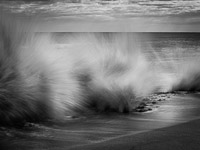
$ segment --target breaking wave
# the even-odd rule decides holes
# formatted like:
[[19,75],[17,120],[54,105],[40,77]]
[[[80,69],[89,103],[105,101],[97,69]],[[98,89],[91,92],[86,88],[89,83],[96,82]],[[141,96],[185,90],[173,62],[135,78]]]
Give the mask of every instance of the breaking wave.
[[[199,90],[199,84],[200,80],[199,76],[198,61],[184,61],[183,65],[181,70],[178,64],[172,61],[167,65],[173,67],[173,75],[163,69],[162,60],[160,56],[155,57],[154,62],[150,59],[142,48],[142,41],[140,36],[135,33],[36,33],[28,27],[24,27],[22,22],[14,21],[1,16],[0,23],[0,119],[0,124],[7,124],[22,123],[26,121],[36,121],[50,119],[57,121],[62,121],[66,116],[81,115],[90,113],[95,111],[100,112],[108,111],[123,112],[131,112],[133,108],[137,106],[137,104],[141,97],[157,92],[166,92],[174,90]],[[160,65],[154,65],[155,61]]]

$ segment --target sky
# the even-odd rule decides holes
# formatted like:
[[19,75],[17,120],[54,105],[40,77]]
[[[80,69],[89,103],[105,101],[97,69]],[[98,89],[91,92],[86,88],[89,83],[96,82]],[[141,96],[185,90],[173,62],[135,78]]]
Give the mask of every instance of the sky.
[[11,0],[7,1],[0,1],[0,9],[17,15],[26,18],[31,19],[37,18],[39,31],[76,32],[200,32],[200,0],[34,0],[27,0],[19,1],[21,0],[14,1]]

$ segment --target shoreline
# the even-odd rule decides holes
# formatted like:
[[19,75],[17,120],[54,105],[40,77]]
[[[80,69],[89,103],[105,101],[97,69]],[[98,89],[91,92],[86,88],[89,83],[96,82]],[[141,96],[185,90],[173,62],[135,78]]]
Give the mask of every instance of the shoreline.
[[[50,149],[54,150],[71,149],[89,150],[96,149],[94,150],[103,149],[114,150],[123,149],[127,150],[144,149],[167,149],[169,144],[171,149],[181,149],[181,145],[187,143],[196,149],[200,148],[197,141],[200,137],[200,129],[198,129],[200,125],[200,94],[196,93],[190,94],[183,92],[182,93],[158,94],[152,95],[144,100],[147,105],[140,109],[143,109],[151,106],[152,110],[144,112],[135,112],[128,114],[119,115],[115,114],[109,116],[101,115],[94,117],[77,118],[69,120],[62,124],[47,125],[39,124],[27,124],[26,129],[2,128],[0,130],[0,145],[2,150],[13,149],[11,150],[26,149],[30,150],[37,149]],[[183,148],[189,149],[187,145]],[[194,139],[194,143],[189,142]],[[156,101],[156,104],[151,103]]]

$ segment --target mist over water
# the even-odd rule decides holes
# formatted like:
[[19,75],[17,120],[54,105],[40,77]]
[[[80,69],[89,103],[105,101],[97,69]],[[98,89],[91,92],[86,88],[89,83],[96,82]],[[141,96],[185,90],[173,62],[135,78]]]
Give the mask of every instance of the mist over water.
[[107,111],[122,112],[131,112],[137,105],[140,98],[153,93],[162,92],[170,92],[176,90],[199,90],[200,76],[200,69],[198,69],[199,59],[199,34],[195,34],[189,33],[185,34],[173,33],[163,33],[159,34],[153,33],[36,33],[27,27],[23,30],[23,23],[15,23],[14,26],[12,21],[2,18],[0,24],[0,67],[1,71],[0,76],[0,108],[1,124],[12,124],[13,122],[30,121],[36,121],[42,119],[50,119],[58,121],[64,120],[65,116],[81,115],[93,112],[103,112]]
[[165,90],[167,91],[181,90],[192,91],[198,91],[199,89],[199,76],[199,70],[198,68],[200,56],[200,41],[199,34],[197,33],[154,33],[148,42],[151,44],[151,48],[150,52],[153,52],[153,55],[150,54],[153,59],[156,63],[157,69],[165,77],[162,79],[166,82],[163,83],[169,88]]

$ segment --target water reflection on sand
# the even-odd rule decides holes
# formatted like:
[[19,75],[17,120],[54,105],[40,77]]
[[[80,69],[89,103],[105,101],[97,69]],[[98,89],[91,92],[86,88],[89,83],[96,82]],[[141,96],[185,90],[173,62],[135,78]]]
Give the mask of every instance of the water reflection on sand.
[[[120,114],[114,114],[98,115],[82,118],[70,119],[63,123],[59,124],[49,125],[48,123],[45,125],[29,124],[22,130],[11,129],[1,128],[0,141],[5,146],[13,148],[17,147],[38,148],[42,147],[46,149],[50,147],[57,148],[64,148],[75,147],[78,145],[83,145],[87,144],[98,143],[109,140],[114,139],[120,138],[144,132],[150,131],[156,129],[174,125],[179,124],[193,120],[198,119],[200,115],[200,100],[199,102],[200,94],[186,94],[182,93],[180,94],[171,94],[170,98],[165,101],[158,102],[159,107],[147,113],[141,113],[135,112],[135,113],[119,115]],[[11,142],[9,141],[14,141],[14,144],[7,144]],[[30,143],[36,143],[31,145]]]

